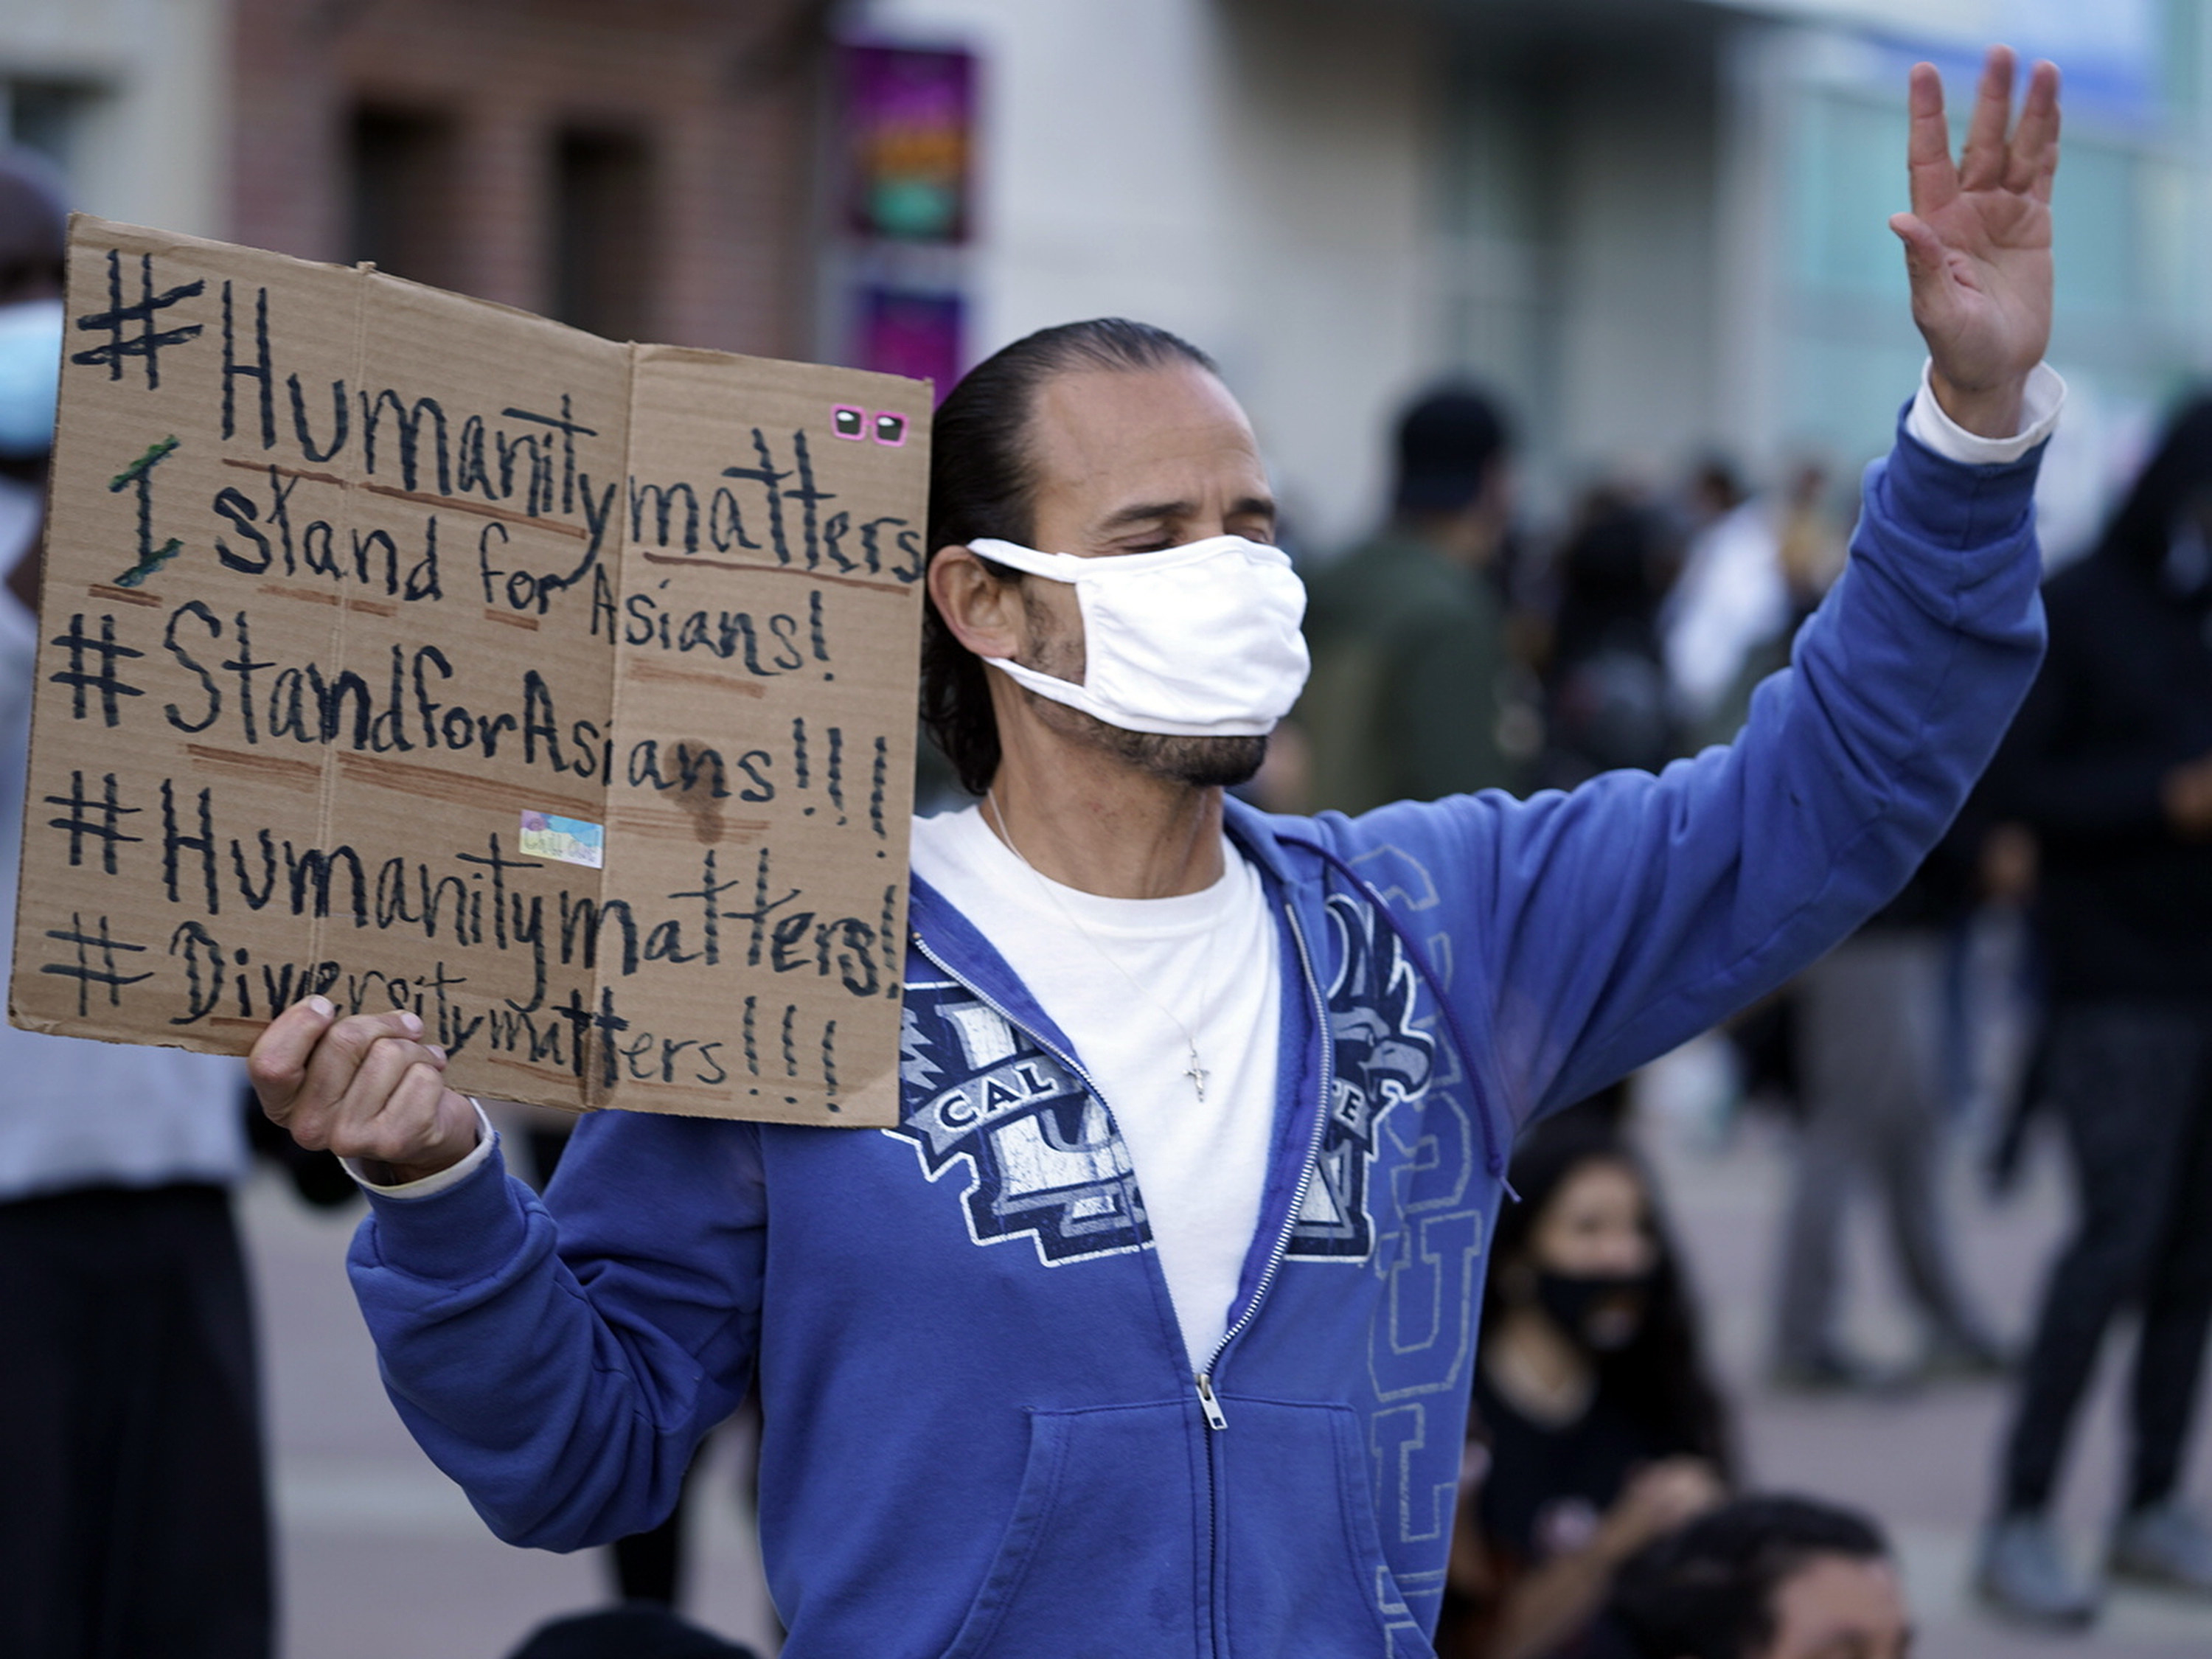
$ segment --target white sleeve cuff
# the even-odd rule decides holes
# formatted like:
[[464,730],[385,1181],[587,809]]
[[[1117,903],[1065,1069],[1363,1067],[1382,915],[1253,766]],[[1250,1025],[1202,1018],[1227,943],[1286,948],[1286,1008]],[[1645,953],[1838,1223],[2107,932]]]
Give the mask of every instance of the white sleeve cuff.
[[415,1200],[430,1197],[462,1182],[490,1157],[496,1136],[483,1105],[471,1096],[469,1101],[477,1112],[478,1137],[476,1146],[463,1159],[450,1167],[415,1181],[388,1185],[370,1181],[363,1173],[361,1159],[345,1158],[339,1160],[348,1174],[366,1190],[386,1199]]
[[2049,437],[2055,428],[2067,393],[2063,380],[2046,363],[2039,363],[2028,376],[2023,392],[2024,430],[2011,438],[1992,439],[1966,431],[1944,411],[1933,392],[1930,378],[1931,362],[1924,362],[1919,390],[1906,416],[1905,429],[1912,438],[1942,458],[1965,465],[2003,465],[2016,461]]

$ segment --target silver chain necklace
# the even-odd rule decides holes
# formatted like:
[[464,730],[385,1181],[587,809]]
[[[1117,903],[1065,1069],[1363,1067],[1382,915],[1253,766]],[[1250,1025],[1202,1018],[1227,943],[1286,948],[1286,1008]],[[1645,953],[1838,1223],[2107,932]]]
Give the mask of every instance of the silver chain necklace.
[[[1108,951],[1060,899],[1053,886],[1019,851],[993,791],[987,789],[986,797],[1000,839],[1028,872],[1063,920],[1089,945],[1093,952],[1115,969],[1136,994],[1173,1024],[1185,1039],[1189,1063],[1183,1074],[1191,1079],[1199,1103],[1204,1103],[1209,1071],[1203,1066],[1194,1030],[1152,994],[1111,952]],[[1213,929],[1206,932],[1196,1012],[1202,1025],[1210,994],[1210,972]]]

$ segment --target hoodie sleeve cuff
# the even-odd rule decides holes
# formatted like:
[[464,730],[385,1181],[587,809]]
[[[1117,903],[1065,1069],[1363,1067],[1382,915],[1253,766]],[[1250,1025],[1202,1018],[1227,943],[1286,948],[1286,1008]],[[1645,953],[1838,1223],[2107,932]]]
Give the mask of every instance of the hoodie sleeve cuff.
[[2007,465],[2016,461],[2051,436],[2067,395],[2063,380],[2046,363],[2039,363],[2029,375],[2023,392],[2023,413],[2027,423],[2022,431],[2010,438],[1991,439],[1966,431],[1944,412],[1931,387],[1931,362],[1924,361],[1919,390],[1906,415],[1905,432],[1937,456],[1957,463],[1977,465]]
[[469,1154],[455,1164],[416,1181],[386,1185],[373,1182],[364,1174],[362,1160],[348,1158],[339,1160],[348,1174],[366,1191],[381,1199],[415,1200],[432,1197],[462,1182],[490,1158],[497,1136],[481,1103],[473,1097],[468,1097],[477,1116],[477,1141]]

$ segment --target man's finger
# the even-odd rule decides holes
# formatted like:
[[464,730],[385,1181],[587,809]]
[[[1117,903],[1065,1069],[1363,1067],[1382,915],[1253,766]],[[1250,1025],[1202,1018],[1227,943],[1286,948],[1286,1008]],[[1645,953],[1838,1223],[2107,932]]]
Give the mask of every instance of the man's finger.
[[2033,194],[2047,204],[2058,159],[2060,118],[2058,97],[2060,76],[2056,65],[2045,60],[2033,66],[2019,125],[2010,146],[2004,183],[2007,189]]
[[1923,220],[1912,214],[1901,213],[1892,216],[1887,224],[1904,245],[1909,273],[1917,289],[1925,280],[1939,277],[1948,270],[1946,248],[1940,237]]
[[297,1094],[301,1110],[336,1110],[355,1085],[356,1072],[380,1039],[392,1037],[410,1042],[422,1033],[422,1021],[410,1011],[396,1011],[375,1015],[356,1015],[337,1021],[322,1036],[307,1060],[306,1077]]
[[2000,46],[1990,48],[1983,72],[1960,167],[1960,187],[1968,191],[1995,189],[2003,184],[2007,166],[2007,135],[2016,58],[2009,47]]
[[445,1055],[404,1034],[388,1032],[376,1037],[364,1052],[337,1105],[339,1117],[363,1125],[392,1109],[392,1098],[406,1073],[421,1064],[442,1073]]
[[[441,1133],[441,1106],[447,1090],[442,1068],[419,1051],[410,1056],[393,1056],[404,1061],[397,1073],[381,1080],[379,1110],[371,1117],[349,1116],[333,1134],[332,1146],[341,1155],[396,1164],[416,1164],[438,1145]],[[379,1044],[380,1055],[397,1045]]]
[[248,1058],[248,1074],[264,1110],[274,1121],[283,1122],[306,1079],[307,1068],[316,1046],[335,1020],[335,1009],[327,999],[317,995],[294,1005],[272,1021],[253,1044]]
[[310,1066],[310,1079],[286,1121],[296,1140],[311,1148],[351,1146],[362,1130],[385,1113],[410,1070],[420,1065],[442,1073],[444,1053],[416,1042],[388,1015],[343,1021],[325,1040]]
[[1924,216],[1937,211],[1957,194],[1959,185],[1951,155],[1940,74],[1930,63],[1915,64],[1909,82],[1908,168],[1912,212]]

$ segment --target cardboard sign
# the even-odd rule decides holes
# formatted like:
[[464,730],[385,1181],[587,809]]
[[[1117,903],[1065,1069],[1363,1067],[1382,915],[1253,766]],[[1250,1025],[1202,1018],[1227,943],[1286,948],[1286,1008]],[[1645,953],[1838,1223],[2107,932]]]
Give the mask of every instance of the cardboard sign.
[[10,1019],[44,1032],[239,1054],[277,1011],[313,993],[348,1012],[412,1007],[449,1054],[455,1087],[537,1103],[859,1125],[894,1121],[930,402],[927,385],[878,374],[601,340],[541,319],[386,276],[82,217],[74,225]]

